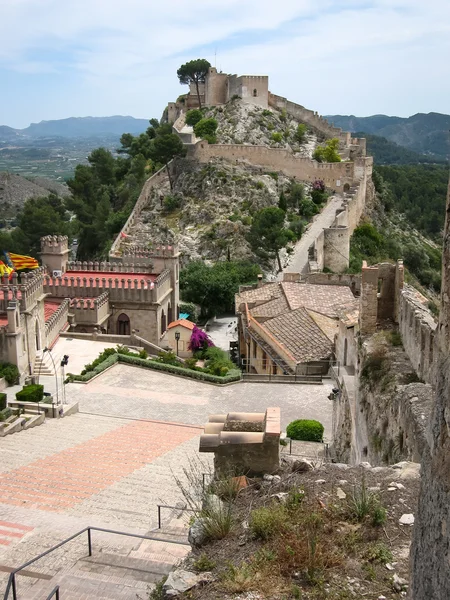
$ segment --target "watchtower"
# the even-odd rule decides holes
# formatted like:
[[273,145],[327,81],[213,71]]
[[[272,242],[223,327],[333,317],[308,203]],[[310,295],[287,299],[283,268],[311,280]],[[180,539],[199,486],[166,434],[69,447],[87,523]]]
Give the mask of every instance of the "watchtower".
[[41,259],[43,264],[52,276],[56,270],[57,276],[66,272],[69,255],[70,251],[68,245],[68,236],[63,236],[50,235],[41,238]]

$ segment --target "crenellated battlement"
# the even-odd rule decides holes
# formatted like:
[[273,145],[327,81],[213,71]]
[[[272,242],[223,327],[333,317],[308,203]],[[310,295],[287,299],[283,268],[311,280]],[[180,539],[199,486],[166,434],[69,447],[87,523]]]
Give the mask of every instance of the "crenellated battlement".
[[88,272],[95,271],[108,273],[106,272],[137,273],[151,273],[151,264],[147,262],[147,265],[139,265],[129,262],[122,263],[103,261],[73,261],[68,263],[67,274],[70,275],[70,272],[77,272],[84,271]]
[[58,254],[68,252],[68,247],[69,241],[67,236],[52,235],[48,235],[41,238],[41,254],[45,253]]

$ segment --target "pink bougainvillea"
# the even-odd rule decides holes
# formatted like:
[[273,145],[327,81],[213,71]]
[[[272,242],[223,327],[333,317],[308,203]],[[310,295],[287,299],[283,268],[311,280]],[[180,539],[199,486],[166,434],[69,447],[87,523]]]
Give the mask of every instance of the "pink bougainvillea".
[[196,352],[205,350],[209,347],[214,346],[213,341],[207,336],[206,332],[194,325],[188,347],[189,351]]

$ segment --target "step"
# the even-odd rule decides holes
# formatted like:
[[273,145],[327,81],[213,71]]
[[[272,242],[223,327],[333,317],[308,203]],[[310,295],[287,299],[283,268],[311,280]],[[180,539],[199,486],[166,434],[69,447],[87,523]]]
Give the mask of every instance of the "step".
[[99,576],[93,574],[89,577],[87,573],[75,573],[70,572],[45,582],[41,582],[32,587],[20,595],[20,600],[44,600],[57,584],[60,586],[60,597],[65,600],[88,600],[92,599],[101,600],[135,600],[140,597],[146,598],[149,591],[154,588],[154,583],[150,582],[136,582],[131,580],[127,582],[120,576]]
[[190,546],[180,546],[173,544],[168,547],[159,541],[160,547],[154,546],[133,551],[127,556],[109,553],[98,553],[90,557],[84,558],[77,562],[78,567],[88,571],[97,572],[103,572],[105,567],[124,569],[128,572],[141,573],[141,575],[150,574],[161,576],[168,573],[175,562],[184,557],[190,550]]

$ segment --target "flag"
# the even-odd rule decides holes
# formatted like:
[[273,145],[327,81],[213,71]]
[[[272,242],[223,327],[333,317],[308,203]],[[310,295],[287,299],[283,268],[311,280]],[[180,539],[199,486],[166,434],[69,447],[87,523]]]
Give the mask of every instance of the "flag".
[[9,276],[7,277],[10,278],[11,278],[11,276],[14,271],[14,269],[6,265],[5,264],[4,262],[0,260],[0,277],[4,278],[2,277],[5,275]]
[[15,270],[28,269],[34,269],[39,267],[39,264],[37,260],[31,257],[23,255],[20,255],[8,252],[4,252],[5,257],[7,265],[14,268]]

